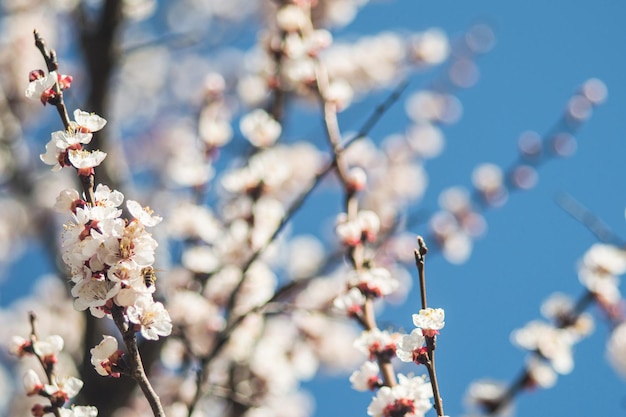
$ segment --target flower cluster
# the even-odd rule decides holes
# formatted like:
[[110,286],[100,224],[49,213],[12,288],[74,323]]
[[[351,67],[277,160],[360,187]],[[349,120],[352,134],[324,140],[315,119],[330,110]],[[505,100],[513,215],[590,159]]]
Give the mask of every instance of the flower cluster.
[[[416,377],[398,374],[398,382],[385,381],[380,375],[381,371],[380,364],[386,364],[393,358],[398,357],[401,361],[421,364],[429,362],[429,352],[425,344],[427,338],[433,339],[444,326],[444,310],[427,308],[413,315],[413,321],[417,328],[408,335],[401,336],[377,329],[366,331],[355,341],[355,347],[360,351],[366,354],[369,360],[363,363],[361,367],[352,373],[350,381],[354,389],[360,391],[378,391],[368,409],[368,415],[376,417],[398,416],[411,417],[422,416],[432,408],[433,388],[424,376]],[[432,343],[429,348],[434,348]]]
[[129,221],[121,217],[123,212],[119,207],[122,203],[124,196],[118,191],[113,191],[103,185],[97,185],[94,195],[96,200],[91,205],[81,198],[76,190],[65,190],[59,195],[55,208],[61,211],[70,212],[71,220],[65,224],[63,235],[63,260],[70,270],[75,308],[79,310],[89,309],[94,316],[101,317],[111,314],[113,308],[120,307],[124,309],[126,317],[133,323],[145,338],[154,340],[171,332],[171,319],[162,304],[153,300],[154,285],[146,280],[146,275],[150,273],[154,259],[154,253],[157,243],[146,229],[159,223],[161,218],[152,214],[151,210],[132,200],[127,201],[126,207],[133,218]]
[[25,373],[23,379],[24,389],[27,396],[48,398],[49,404],[44,404],[37,402],[31,407],[31,414],[35,417],[41,417],[46,414],[52,413],[64,417],[97,417],[98,410],[92,406],[73,406],[69,408],[64,408],[72,398],[76,396],[83,386],[83,381],[73,376],[60,376],[55,374],[55,366],[58,361],[58,356],[64,345],[63,337],[56,335],[52,335],[39,341],[33,334],[29,340],[15,335],[9,351],[18,357],[33,356],[37,357],[48,380],[47,385],[42,382],[38,372],[33,369],[28,369]]
[[92,137],[92,133],[102,129],[106,123],[106,120],[97,115],[82,111],[78,108],[74,113],[74,117],[75,121],[71,122],[67,130],[53,132],[51,140],[46,145],[46,153],[40,155],[41,160],[48,165],[51,165],[53,171],[57,171],[66,166],[72,166],[78,170],[78,174],[85,177],[93,175],[94,171],[94,167],[98,166],[106,158],[106,153],[99,151],[87,151],[83,149],[83,145],[90,143]]
[[526,369],[529,377],[528,386],[536,385],[547,388],[555,384],[557,378],[556,374],[568,374],[573,370],[574,364],[572,347],[579,341],[590,334],[593,329],[593,320],[589,314],[582,314],[574,312],[574,302],[563,294],[554,294],[542,305],[542,311],[546,318],[551,319],[552,323],[537,320],[531,321],[522,328],[512,332],[511,339],[514,344],[533,353],[527,362]]
[[431,385],[426,381],[424,377],[409,377],[398,374],[399,383],[393,387],[381,387],[367,410],[368,415],[374,417],[402,416],[407,417],[420,417],[425,415],[432,407],[431,399],[433,396]]
[[399,359],[404,362],[414,362],[418,364],[425,363],[428,359],[426,347],[424,345],[426,341],[426,337],[434,338],[445,325],[445,314],[443,309],[427,308],[412,316],[413,322],[416,327],[410,334],[404,336],[400,339],[396,353]]
[[621,248],[606,244],[594,244],[585,254],[579,264],[578,273],[580,283],[606,306],[616,305],[621,299],[621,294],[619,290],[619,276],[626,273],[626,252]]

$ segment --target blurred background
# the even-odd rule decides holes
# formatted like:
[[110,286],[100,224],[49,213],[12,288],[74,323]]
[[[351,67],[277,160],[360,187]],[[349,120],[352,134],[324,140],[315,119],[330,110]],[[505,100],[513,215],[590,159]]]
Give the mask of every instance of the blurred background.
[[[566,192],[606,223],[615,234],[625,238],[623,180],[625,176],[626,62],[622,41],[626,40],[625,5],[621,2],[577,0],[566,2],[527,1],[521,4],[482,0],[472,2],[389,0],[364,3],[352,21],[332,30],[335,41],[351,42],[360,37],[391,31],[407,34],[438,28],[445,31],[452,44],[476,24],[488,24],[496,35],[492,49],[476,58],[476,85],[455,92],[463,111],[456,123],[442,126],[446,145],[440,156],[424,163],[429,183],[422,199],[408,210],[408,232],[430,236],[427,218],[438,209],[440,193],[451,186],[472,187],[472,174],[478,165],[489,162],[506,169],[518,159],[518,140],[524,132],[548,133],[561,118],[573,94],[591,77],[606,83],[608,96],[576,133],[576,152],[570,157],[552,159],[538,169],[537,184],[529,191],[511,193],[503,206],[485,210],[486,234],[472,243],[471,254],[464,262],[452,263],[435,250],[426,259],[429,304],[446,309],[446,326],[438,340],[437,369],[446,413],[451,416],[464,416],[464,397],[470,382],[481,378],[512,381],[521,371],[526,354],[509,342],[511,331],[540,316],[540,304],[552,293],[561,292],[577,298],[584,292],[576,273],[577,261],[597,238],[558,205],[556,197]],[[516,401],[516,415],[626,415],[626,386],[606,362],[604,350],[609,330],[598,314],[594,334],[575,346],[575,369],[571,375],[560,376],[554,388],[522,394]],[[183,79],[197,69],[220,69],[239,59],[237,48],[244,50],[254,41],[254,25],[231,32],[214,20],[215,28],[223,38],[197,40],[183,37],[181,51],[189,48],[210,62],[170,60],[167,65],[180,67]],[[347,375],[325,374],[304,385],[316,397],[315,416],[364,416],[372,395],[351,390]],[[0,286],[0,301],[4,307],[27,292],[33,280],[51,268],[38,243],[26,242],[18,259],[5,265]],[[415,92],[430,85],[446,69],[445,65],[420,73],[409,73],[407,89],[368,135],[377,143],[409,124],[410,99]],[[332,220],[325,217],[338,211],[341,202],[330,185],[321,192],[314,205],[297,216],[293,231],[318,234],[320,220],[330,235]],[[358,96],[352,106],[339,115],[343,131],[358,131],[372,110],[388,96],[390,87],[401,82],[404,76],[366,96]],[[128,28],[123,42],[130,47],[150,38],[159,42],[179,42],[152,36],[177,20],[176,2],[161,2],[154,7],[171,10],[169,15],[156,14],[136,28]],[[381,327],[412,329],[411,315],[419,310],[419,294],[415,286],[402,304],[386,306],[378,319]],[[40,154],[56,121],[53,109],[32,108],[23,128]],[[66,72],[76,69],[78,83],[82,77],[73,27],[59,24],[55,41]],[[323,144],[319,120],[310,118],[310,110],[304,109],[289,115],[283,135],[310,131],[313,143]],[[139,136],[149,115],[141,112],[137,122],[120,122],[120,136]],[[10,59],[42,67],[34,48]],[[111,118],[122,120],[122,113],[133,111],[117,101]],[[176,23],[182,28],[201,28],[201,23],[190,18]],[[140,184],[147,171],[131,167]],[[400,370],[421,374],[425,370],[406,366]],[[84,98],[70,94],[68,103],[80,103]],[[3,17],[0,28],[8,32],[9,20]],[[218,39],[225,39],[230,49],[222,51]],[[190,108],[176,107],[171,112],[184,112]],[[27,86],[26,71],[19,89]],[[210,24],[201,34],[212,33]],[[238,151],[234,143],[229,151]],[[30,34],[31,26],[22,27]]]

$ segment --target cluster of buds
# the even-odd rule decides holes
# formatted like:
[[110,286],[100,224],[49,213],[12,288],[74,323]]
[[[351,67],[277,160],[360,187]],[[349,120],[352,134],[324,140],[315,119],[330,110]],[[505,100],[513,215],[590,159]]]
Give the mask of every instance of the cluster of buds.
[[58,361],[58,356],[64,345],[64,339],[57,335],[52,335],[40,341],[34,334],[28,339],[17,336],[13,337],[10,352],[20,358],[33,355],[38,359],[48,380],[47,385],[42,382],[38,372],[33,369],[28,369],[24,375],[23,382],[26,395],[32,397],[39,396],[47,399],[49,403],[45,404],[37,402],[31,407],[31,414],[36,417],[40,417],[50,413],[63,417],[97,417],[98,410],[92,406],[73,406],[69,408],[64,408],[71,399],[75,397],[83,386],[83,381],[75,377],[69,376],[58,376],[55,372],[55,366]]
[[70,126],[64,131],[57,131],[52,133],[51,139],[46,145],[46,153],[40,155],[41,160],[48,165],[51,165],[53,171],[57,171],[64,167],[71,166],[76,168],[79,176],[87,177],[94,174],[94,167],[98,166],[106,158],[106,153],[99,151],[88,151],[83,149],[83,145],[89,144],[93,137],[93,133],[102,129],[106,125],[106,120],[97,115],[82,111],[78,108],[74,113],[74,117],[75,121],[70,122]]

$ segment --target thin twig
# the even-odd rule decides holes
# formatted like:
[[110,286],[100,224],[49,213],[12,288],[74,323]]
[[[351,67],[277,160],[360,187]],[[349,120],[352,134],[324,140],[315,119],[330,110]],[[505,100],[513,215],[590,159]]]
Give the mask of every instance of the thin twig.
[[422,309],[426,309],[427,307],[426,285],[425,278],[425,256],[428,252],[428,248],[427,248],[423,238],[419,235],[417,238],[418,245],[418,249],[414,250],[415,261],[418,272],[420,285],[420,290]]
[[561,209],[562,209],[573,218],[587,228],[599,241],[621,247],[626,246],[626,241],[611,230],[609,226],[596,215],[585,207],[569,194],[564,192],[559,194],[554,198]]
[[433,391],[434,403],[434,407],[437,412],[437,416],[444,416],[444,413],[442,399],[440,393],[435,367],[435,337],[426,337],[426,341],[429,360],[425,363],[429,376],[430,381]]

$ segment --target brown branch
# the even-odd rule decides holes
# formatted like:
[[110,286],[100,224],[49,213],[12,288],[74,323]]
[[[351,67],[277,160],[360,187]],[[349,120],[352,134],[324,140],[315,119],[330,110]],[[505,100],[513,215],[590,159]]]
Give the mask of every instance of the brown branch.
[[420,289],[422,309],[426,309],[427,307],[426,284],[424,267],[425,269],[425,255],[429,252],[422,237],[418,235],[417,239],[418,245],[418,249],[415,249],[414,253],[416,265],[418,272],[420,285]]
[[123,308],[115,305],[112,310],[113,319],[123,338],[127,351],[130,369],[130,375],[138,384],[149,403],[155,417],[165,417],[164,411],[158,396],[152,387],[146,375],[137,343],[137,340],[133,325],[129,325],[126,320],[123,313]]

